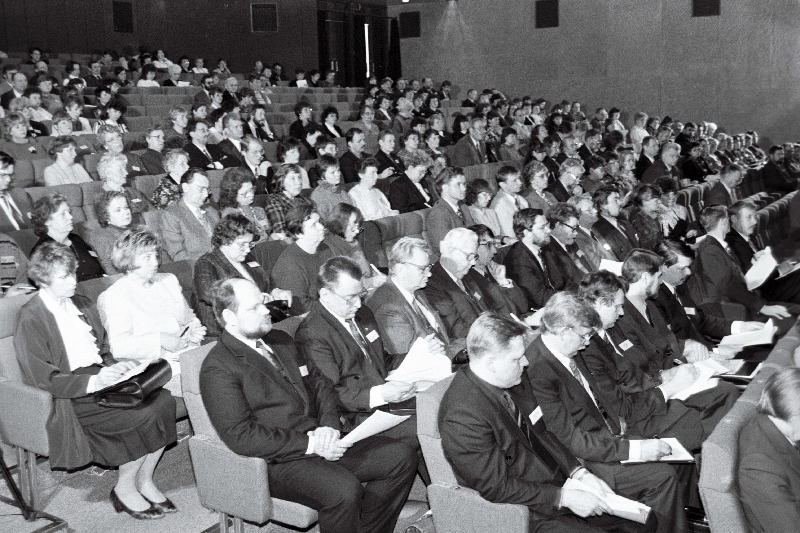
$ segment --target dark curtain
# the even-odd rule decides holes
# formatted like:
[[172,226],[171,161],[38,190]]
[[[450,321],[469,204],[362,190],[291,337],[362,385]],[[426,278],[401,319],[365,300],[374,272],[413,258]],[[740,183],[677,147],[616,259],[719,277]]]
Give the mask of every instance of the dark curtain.
[[394,79],[396,79],[402,76],[401,54],[400,49],[399,26],[398,18],[392,18],[390,21],[389,42],[388,53],[388,64],[387,66],[386,75]]
[[352,38],[351,64],[349,69],[351,74],[351,86],[358,87],[363,87],[366,83],[366,75],[367,71],[366,64],[366,44],[364,32],[364,25],[366,22],[366,17],[362,15],[352,15],[352,24],[350,34]]

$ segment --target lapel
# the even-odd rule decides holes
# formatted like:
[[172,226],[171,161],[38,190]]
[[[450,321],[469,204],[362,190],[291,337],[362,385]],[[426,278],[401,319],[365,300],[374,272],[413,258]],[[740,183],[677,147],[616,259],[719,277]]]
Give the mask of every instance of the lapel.
[[[434,317],[440,334],[446,343],[449,343],[450,341],[447,331],[440,317],[428,300],[422,289],[415,292],[415,297]],[[397,294],[400,298],[412,314],[416,318],[416,314],[402,295],[403,294]],[[422,329],[425,329],[424,323]]]
[[[182,218],[187,225],[192,227],[194,234],[207,235],[206,230],[197,218],[188,207],[183,200],[182,200],[177,203]],[[210,218],[207,210],[206,215],[209,224],[213,228],[213,223]]]
[[[545,272],[543,268],[532,251],[520,241],[518,244],[523,250],[529,262],[538,273],[541,279],[543,279],[550,288],[554,288],[552,282]],[[541,249],[540,255],[543,263],[547,260],[543,249]]]
[[[343,342],[347,345],[351,352],[357,354],[357,357],[363,358],[364,356],[360,346],[356,341],[348,328],[346,329],[320,302],[315,302],[316,309],[320,312],[320,317],[328,323],[330,327],[337,331]],[[382,354],[377,354],[372,342],[366,339],[372,329],[357,321],[366,340],[370,358],[375,365],[375,369],[382,378],[386,375]],[[364,363],[364,368],[368,367],[370,363]]]

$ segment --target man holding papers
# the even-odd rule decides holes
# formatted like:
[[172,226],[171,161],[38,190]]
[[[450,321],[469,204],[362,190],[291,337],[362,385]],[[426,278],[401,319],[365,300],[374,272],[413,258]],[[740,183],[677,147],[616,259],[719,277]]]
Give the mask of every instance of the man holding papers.
[[[520,504],[529,507],[531,531],[568,531],[576,533],[608,531],[653,531],[655,518],[652,511],[644,524],[611,516],[610,487],[587,469],[545,426],[541,409],[534,398],[525,370],[528,363],[524,351],[524,338],[529,329],[510,318],[494,313],[484,313],[473,323],[467,337],[470,365],[459,370],[442,400],[438,420],[444,453],[461,485],[475,490],[490,502]],[[633,492],[619,490],[620,494],[638,500],[640,495],[663,494],[667,500],[675,496],[677,487],[671,476],[649,480],[647,489]],[[664,531],[681,531],[671,519],[665,517]],[[585,488],[578,488],[572,481],[580,481]],[[677,514],[682,509],[669,509]]]
[[[357,263],[347,257],[337,256],[325,262],[319,272],[319,301],[315,302],[295,333],[295,344],[300,355],[323,374],[333,385],[343,419],[343,429],[348,432],[368,417],[374,409],[391,404],[400,404],[409,400],[411,410],[415,405],[416,387],[414,383],[385,380],[390,369],[387,365],[387,358],[373,312],[360,301],[366,293],[362,281],[362,272]],[[398,439],[421,454],[416,432],[416,417],[412,416],[404,422],[382,433],[382,435]],[[444,353],[441,344],[432,338],[427,347],[430,351]]]
[[228,279],[214,288],[213,305],[215,316],[224,330],[216,346],[212,348],[202,365],[200,376],[201,395],[211,421],[222,441],[233,451],[241,455],[264,458],[269,464],[269,486],[271,496],[300,503],[318,511],[321,533],[383,532],[392,531],[409,492],[417,468],[417,457],[413,450],[401,442],[381,436],[374,436],[352,443],[340,440],[340,412],[337,398],[328,380],[312,365],[300,361],[290,336],[272,330],[269,312],[263,303],[263,296],[256,285],[245,279]]
[[[749,201],[740,201],[731,206],[729,210],[731,230],[726,237],[726,241],[743,271],[747,271],[751,266],[765,254],[771,254],[771,250],[760,248],[754,241],[752,237],[758,222],[756,205]],[[768,298],[795,304],[800,303],[800,274],[797,270],[778,280],[778,271],[774,271],[761,287],[762,294]],[[792,268],[794,265],[786,264]]]
[[[664,398],[656,395],[635,400],[631,397],[609,404],[599,394],[592,376],[579,353],[602,324],[596,312],[572,293],[562,292],[553,296],[544,308],[541,324],[541,335],[532,342],[525,352],[529,365],[527,371],[546,426],[569,450],[616,490],[650,506],[658,517],[658,531],[667,532],[686,531],[686,522],[683,513],[684,500],[675,468],[658,460],[673,453],[672,447],[663,440],[639,433],[636,426],[647,417],[666,411]],[[628,460],[647,463],[631,465],[620,465]]]
[[769,304],[755,291],[748,290],[742,270],[734,257],[725,239],[730,229],[727,208],[720,206],[705,207],[700,216],[700,223],[708,234],[697,247],[697,256],[695,264],[695,273],[707,294],[709,301],[732,301],[744,305],[748,312],[749,318],[762,321],[772,318],[786,322],[781,331],[785,332],[796,321],[785,305]]

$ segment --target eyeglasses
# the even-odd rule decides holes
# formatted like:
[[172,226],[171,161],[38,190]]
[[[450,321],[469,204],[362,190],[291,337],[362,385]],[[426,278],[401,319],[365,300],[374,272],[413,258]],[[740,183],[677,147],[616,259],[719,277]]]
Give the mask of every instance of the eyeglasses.
[[484,246],[488,247],[486,248],[492,247],[496,247],[497,245],[495,241],[493,240],[490,240],[486,241],[479,241],[478,245],[479,247]]
[[330,293],[336,296],[349,305],[354,305],[364,300],[368,296],[368,291],[364,290],[354,295],[346,296],[342,296],[336,293],[332,290],[328,289]]
[[469,262],[477,260],[479,254],[475,253],[468,253],[463,250],[456,248],[455,249],[465,255],[466,260]]
[[578,228],[577,224],[576,226],[574,226],[570,225],[563,222],[561,222],[562,225],[568,228],[573,232],[577,232]]
[[414,263],[408,262],[401,262],[401,264],[405,264],[410,265],[416,268],[421,272],[423,272],[426,274],[432,273],[431,272],[434,265],[433,264],[429,264],[424,266],[418,265]]
[[235,245],[241,249],[244,250],[248,250],[252,249],[255,244],[251,241],[237,241],[233,240],[231,244]]
[[584,334],[580,334],[574,329],[575,328],[571,326],[567,328],[579,337],[580,337],[583,342],[588,342],[595,333],[594,329],[590,329],[588,333]]

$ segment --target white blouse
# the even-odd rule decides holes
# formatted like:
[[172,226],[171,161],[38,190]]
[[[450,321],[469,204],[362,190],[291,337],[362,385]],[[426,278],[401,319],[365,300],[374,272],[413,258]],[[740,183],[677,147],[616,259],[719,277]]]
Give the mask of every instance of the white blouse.
[[377,188],[366,189],[359,184],[350,189],[349,193],[353,200],[356,206],[360,211],[365,220],[374,220],[390,216],[396,215],[400,212],[392,209],[388,200],[384,194]]
[[47,291],[41,290],[38,294],[46,307],[53,314],[65,348],[71,371],[96,364],[103,364],[91,327],[79,317],[84,314],[67,298],[62,307]]

